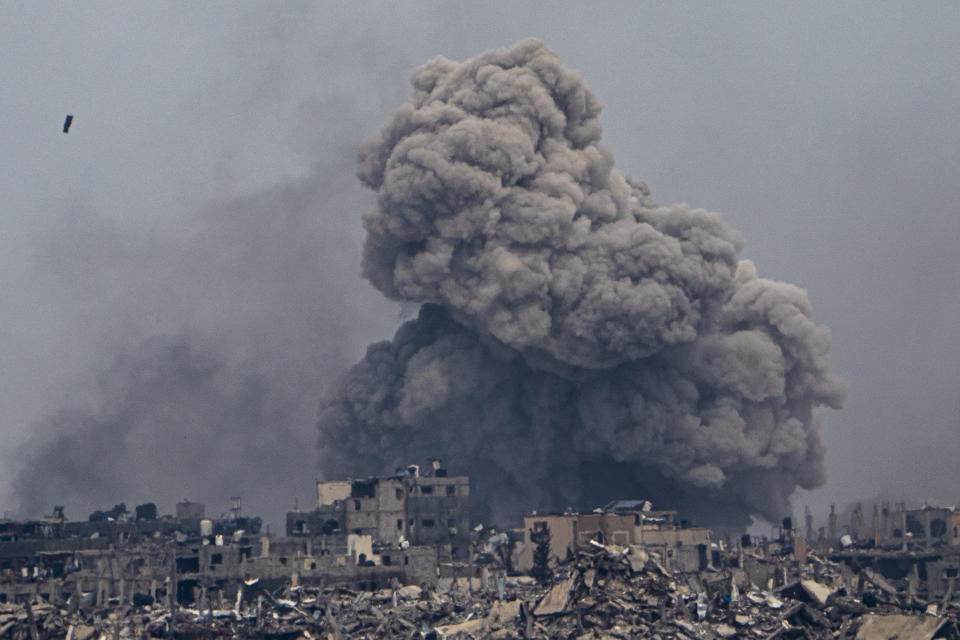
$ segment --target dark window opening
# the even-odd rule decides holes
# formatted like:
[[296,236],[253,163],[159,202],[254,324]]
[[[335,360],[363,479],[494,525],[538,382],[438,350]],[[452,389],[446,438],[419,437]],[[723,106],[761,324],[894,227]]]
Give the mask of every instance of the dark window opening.
[[925,526],[914,516],[908,515],[906,519],[906,530],[915,537],[926,537]]
[[191,557],[187,558],[176,558],[176,567],[178,572],[183,573],[191,573],[199,571],[199,557]]
[[375,479],[370,481],[356,481],[351,484],[351,498],[371,498],[375,497],[375,491],[377,482]]
[[892,536],[895,538],[901,538],[903,535],[901,529],[897,528],[894,528],[892,532]]
[[312,570],[317,568],[317,563],[315,562],[311,562],[310,565],[310,569]]
[[547,529],[547,525],[546,521],[538,521],[534,523],[534,532],[541,532]]
[[397,530],[402,530],[403,528],[403,523],[402,519],[398,519],[396,522],[397,528]]
[[404,556],[404,565],[408,565],[409,563],[409,557]]
[[400,488],[396,488],[396,497],[397,501],[402,499],[404,494],[403,489]]
[[340,529],[339,522],[333,519],[328,519],[324,524],[321,530],[323,535],[330,535],[339,530]]
[[945,535],[947,530],[947,526],[945,521],[941,519],[935,519],[930,522],[930,537],[941,537]]
[[391,562],[391,557],[388,555],[382,555],[381,560],[383,566],[391,566],[392,560]]
[[183,580],[177,582],[176,589],[176,597],[179,604],[186,606],[193,604],[195,602],[194,593],[198,583],[196,580]]
[[422,526],[425,527],[433,527],[435,523],[434,524],[434,520],[430,519],[426,519],[422,521]]
[[958,568],[954,567],[949,567],[945,569],[945,578],[954,578],[958,577]]
[[359,511],[361,508],[361,504],[359,500],[354,500],[354,509],[355,511]]
[[433,494],[434,490],[434,486],[422,486],[421,489],[422,494]]
[[219,553],[211,555],[211,565],[222,564],[223,560],[223,555]]
[[279,560],[282,566],[287,564],[287,558],[285,557],[280,557]]
[[447,485],[446,488],[446,495],[451,496],[456,494],[456,489],[455,485]]

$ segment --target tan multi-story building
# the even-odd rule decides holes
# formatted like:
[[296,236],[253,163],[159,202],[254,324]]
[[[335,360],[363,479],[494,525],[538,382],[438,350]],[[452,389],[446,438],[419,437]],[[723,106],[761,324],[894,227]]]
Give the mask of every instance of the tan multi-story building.
[[287,514],[287,535],[321,537],[320,543],[334,547],[341,543],[346,544],[348,535],[370,536],[371,545],[396,547],[405,543],[414,546],[435,546],[441,549],[441,556],[454,560],[468,560],[470,551],[469,480],[466,476],[448,476],[443,468],[436,467],[431,474],[421,474],[418,467],[413,466],[392,476],[317,483],[317,509],[312,512],[292,512]]
[[574,512],[558,514],[533,514],[524,518],[524,545],[519,558],[518,570],[529,571],[533,566],[534,534],[549,529],[550,539],[550,557],[552,562],[559,562],[578,551],[592,548],[591,540],[606,545],[635,546],[658,553],[666,566],[674,570],[690,571],[708,567],[710,562],[710,532],[707,528],[678,526],[677,513],[673,511],[651,511],[648,504],[641,508],[641,503],[613,503],[601,511],[583,514]]

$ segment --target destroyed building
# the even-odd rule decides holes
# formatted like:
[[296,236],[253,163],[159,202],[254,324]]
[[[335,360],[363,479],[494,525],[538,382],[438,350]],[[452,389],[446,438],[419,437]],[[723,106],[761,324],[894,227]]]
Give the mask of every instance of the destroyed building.
[[288,536],[312,538],[318,547],[333,553],[343,552],[353,545],[366,545],[365,558],[377,563],[384,561],[381,551],[410,546],[428,546],[437,548],[441,561],[465,561],[470,559],[470,515],[469,506],[470,484],[467,476],[450,476],[437,462],[429,473],[422,473],[417,465],[411,465],[392,476],[325,482],[317,482],[317,508],[309,512],[294,511],[287,514],[286,531]]
[[953,507],[925,505],[919,508],[908,508],[905,503],[881,503],[873,505],[868,517],[862,504],[855,505],[850,513],[848,522],[843,522],[832,506],[825,526],[815,532],[809,510],[806,517],[806,528],[810,546],[834,561],[843,564],[852,575],[866,571],[892,584],[897,585],[913,597],[948,600],[952,598],[960,571],[960,512]]
[[550,560],[558,562],[579,552],[590,549],[591,542],[624,546],[631,545],[646,549],[659,551],[666,567],[684,571],[704,570],[711,562],[710,529],[689,526],[678,518],[677,511],[653,511],[648,501],[616,501],[594,512],[583,514],[571,511],[558,514],[534,514],[524,518],[524,545],[520,555],[518,569],[528,572],[532,567],[536,533],[549,531]]
[[[847,525],[832,517],[833,543],[826,534],[808,543],[787,517],[776,539],[742,537],[733,545],[679,519],[676,510],[655,510],[647,501],[617,501],[589,513],[532,514],[524,519],[523,539],[479,526],[467,532],[469,480],[448,476],[438,464],[429,474],[412,467],[392,476],[317,483],[317,509],[288,514],[289,536],[279,537],[242,530],[238,507],[222,521],[207,520],[202,505],[180,503],[177,517],[152,518],[154,509],[137,509],[138,521],[120,504],[87,523],[66,523],[61,511],[36,523],[1,523],[0,556],[10,563],[0,576],[0,638],[192,637],[359,638],[386,637],[729,638],[959,638],[954,601],[958,550],[936,522],[951,523],[952,508],[890,509],[887,524],[912,522],[898,543],[886,546],[854,533],[871,527],[856,509]],[[549,566],[543,574],[526,575],[532,554],[549,530]],[[443,535],[416,524],[427,518],[450,517],[463,524]],[[155,528],[145,536],[130,528],[155,526],[179,522],[180,529]],[[468,550],[467,561],[453,561],[454,540]],[[87,538],[67,533],[94,526]],[[506,561],[516,539],[517,562]]]
[[[121,604],[162,600],[184,606],[229,602],[248,580],[262,580],[266,586],[293,579],[315,585],[342,584],[365,589],[376,589],[392,583],[432,584],[438,579],[438,548],[449,553],[450,546],[415,546],[407,542],[378,547],[374,553],[373,536],[368,527],[360,533],[348,533],[342,549],[317,544],[308,536],[279,538],[259,534],[261,519],[241,517],[236,503],[228,519],[206,520],[204,504],[179,502],[176,517],[132,519],[122,504],[108,511],[95,512],[89,521],[67,522],[60,509],[57,516],[34,522],[0,521],[0,603],[38,597],[55,604],[82,599],[100,607],[111,601]],[[465,498],[469,487],[455,478],[435,486],[457,486]],[[409,506],[409,513],[419,516],[430,513],[431,504]],[[138,513],[152,513],[149,509],[138,509]]]

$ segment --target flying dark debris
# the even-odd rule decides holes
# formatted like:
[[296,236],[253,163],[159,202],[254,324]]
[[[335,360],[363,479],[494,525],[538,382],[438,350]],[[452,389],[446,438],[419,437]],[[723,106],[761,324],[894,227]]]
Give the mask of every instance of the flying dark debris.
[[73,115],[68,114],[65,119],[63,126],[63,133],[68,133],[68,132],[73,120]]
[[514,518],[527,508],[593,507],[611,498],[647,498],[685,511],[703,524],[742,526],[756,513],[773,521],[786,513],[794,489],[818,487],[825,480],[824,453],[815,409],[819,406],[841,407],[846,385],[830,370],[830,330],[815,323],[805,290],[759,277],[753,264],[739,257],[744,241],[717,214],[683,205],[658,205],[646,185],[615,169],[613,152],[601,144],[600,105],[579,75],[568,70],[541,41],[527,40],[459,63],[438,56],[413,73],[413,97],[359,150],[358,177],[377,194],[365,215],[364,276],[389,298],[424,303],[418,318],[401,327],[392,341],[375,344],[325,400],[319,417],[321,470],[331,476],[382,472],[428,454],[443,458],[474,477],[472,502],[479,517]]

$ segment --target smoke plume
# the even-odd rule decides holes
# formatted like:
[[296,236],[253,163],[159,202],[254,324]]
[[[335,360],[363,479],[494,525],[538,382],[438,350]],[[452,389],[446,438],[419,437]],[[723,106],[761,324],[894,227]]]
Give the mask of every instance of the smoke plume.
[[472,478],[476,516],[512,519],[528,509],[595,505],[610,498],[651,497],[663,508],[677,506],[708,524],[740,526],[753,514],[780,518],[796,487],[812,488],[824,483],[824,448],[817,429],[816,406],[841,407],[845,386],[829,367],[830,330],[814,323],[805,290],[758,277],[753,264],[739,258],[743,240],[715,214],[683,205],[659,205],[646,186],[614,168],[613,152],[601,145],[600,104],[580,78],[540,41],[528,40],[458,63],[438,56],[414,72],[412,96],[359,151],[357,175],[377,196],[364,215],[363,275],[389,298],[423,304],[418,318],[403,325],[391,341],[374,344],[324,401],[319,417],[321,466],[327,476],[382,471],[435,454]]
[[[152,501],[168,513],[177,500],[190,499],[208,504],[208,513],[216,517],[228,507],[230,496],[241,495],[245,512],[277,524],[293,505],[293,496],[310,496],[315,460],[312,444],[318,389],[331,383],[349,362],[350,342],[363,317],[375,315],[355,288],[353,272],[360,270],[348,222],[338,211],[358,205],[349,193],[350,172],[319,163],[306,178],[270,187],[247,196],[221,200],[190,214],[190,236],[158,237],[110,226],[95,212],[69,211],[45,254],[58,258],[53,267],[64,291],[91,289],[113,311],[97,321],[117,327],[119,345],[108,343],[80,391],[62,399],[58,409],[31,425],[31,437],[21,448],[13,489],[19,516],[37,516],[62,503],[73,520],[122,501],[129,505]],[[145,327],[124,328],[146,315]]]

